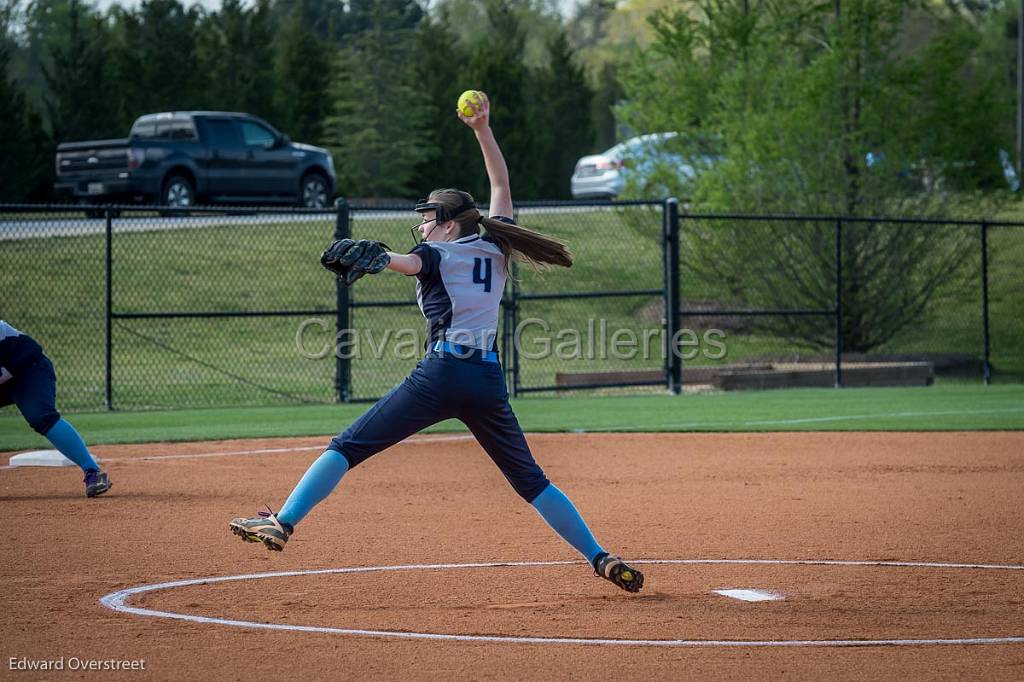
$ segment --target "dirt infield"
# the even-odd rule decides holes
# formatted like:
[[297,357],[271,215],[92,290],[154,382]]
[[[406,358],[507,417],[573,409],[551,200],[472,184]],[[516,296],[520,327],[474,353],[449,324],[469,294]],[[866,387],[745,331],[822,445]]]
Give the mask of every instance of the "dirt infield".
[[[145,670],[116,673],[123,678],[201,680],[399,678],[405,679],[612,678],[802,678],[1021,679],[1024,675],[1024,642],[989,644],[898,644],[846,647],[809,645],[824,640],[925,640],[1024,637],[1024,569],[1024,460],[1024,432],[985,433],[621,434],[537,434],[529,439],[548,476],[570,494],[604,546],[629,558],[668,560],[807,560],[965,564],[961,567],[752,563],[653,563],[645,565],[646,587],[638,596],[619,591],[579,564],[429,568],[310,574],[188,585],[128,596],[126,605],[170,613],[288,626],[483,637],[482,642],[261,629],[116,612],[99,603],[105,595],[140,585],[215,576],[397,565],[573,561],[575,555],[511,489],[473,440],[463,435],[423,436],[395,447],[349,473],[338,491],[310,515],[281,555],[239,541],[226,529],[229,518],[280,503],[326,440],[319,438],[96,447],[115,485],[107,497],[87,501],[75,469],[0,470],[0,492],[8,545],[0,569],[3,592],[0,679],[108,678],[111,673],[70,671],[81,660],[142,659]],[[745,603],[712,592],[723,587],[775,591],[783,600]],[[647,644],[491,641],[485,637],[652,640]],[[17,667],[63,657],[64,673],[17,671]]]

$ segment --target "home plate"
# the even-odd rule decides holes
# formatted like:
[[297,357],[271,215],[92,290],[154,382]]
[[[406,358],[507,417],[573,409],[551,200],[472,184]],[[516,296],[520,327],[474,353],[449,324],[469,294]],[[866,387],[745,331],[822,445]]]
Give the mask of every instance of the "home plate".
[[21,453],[10,457],[9,463],[10,467],[29,466],[60,467],[72,466],[76,466],[72,461],[56,450],[38,450]]
[[721,589],[712,591],[718,594],[728,597],[749,602],[764,601],[781,600],[785,599],[782,595],[768,591],[752,589]]

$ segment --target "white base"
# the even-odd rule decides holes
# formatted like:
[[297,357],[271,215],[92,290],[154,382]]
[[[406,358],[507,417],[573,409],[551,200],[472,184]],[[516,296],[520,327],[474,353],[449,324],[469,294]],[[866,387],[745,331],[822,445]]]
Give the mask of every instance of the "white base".
[[78,466],[57,450],[36,450],[15,455],[10,458],[9,463],[11,467],[29,466],[58,467]]
[[753,589],[719,589],[713,591],[720,595],[747,602],[781,600],[784,599],[782,595],[769,591]]

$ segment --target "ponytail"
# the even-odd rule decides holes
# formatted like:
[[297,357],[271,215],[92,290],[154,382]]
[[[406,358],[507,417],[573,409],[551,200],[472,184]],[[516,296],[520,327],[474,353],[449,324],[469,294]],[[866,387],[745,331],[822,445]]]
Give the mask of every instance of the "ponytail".
[[501,250],[505,257],[506,272],[510,273],[512,260],[529,263],[539,270],[548,265],[571,267],[574,258],[563,241],[521,226],[481,215],[476,207],[472,197],[464,191],[453,189],[443,189],[432,192],[426,201],[436,205],[441,220],[452,219],[458,224],[461,236],[479,233],[479,226],[483,226],[488,235]]
[[538,268],[548,265],[555,265],[563,267],[571,267],[574,259],[566,246],[565,242],[524,227],[487,217],[481,217],[480,222],[489,235],[500,248],[506,258],[506,268],[509,272],[510,260],[525,261]]

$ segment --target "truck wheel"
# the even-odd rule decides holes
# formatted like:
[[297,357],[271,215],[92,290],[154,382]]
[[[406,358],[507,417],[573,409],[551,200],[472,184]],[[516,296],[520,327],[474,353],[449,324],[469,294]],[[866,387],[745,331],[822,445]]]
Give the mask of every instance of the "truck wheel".
[[311,173],[303,178],[301,185],[300,192],[301,206],[308,208],[322,208],[326,207],[328,199],[328,187],[327,180],[321,175],[317,173]]
[[165,180],[161,194],[161,203],[166,206],[181,208],[185,208],[193,206],[195,202],[195,190],[190,180],[184,176],[178,175],[173,175]]

